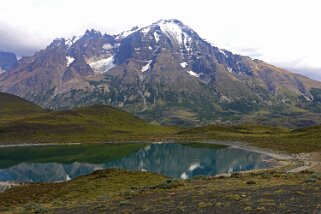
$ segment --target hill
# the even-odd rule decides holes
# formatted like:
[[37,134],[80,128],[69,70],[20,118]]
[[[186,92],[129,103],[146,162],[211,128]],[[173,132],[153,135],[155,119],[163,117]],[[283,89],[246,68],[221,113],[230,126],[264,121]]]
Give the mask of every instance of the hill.
[[42,109],[42,108],[35,104],[24,99],[11,94],[5,93],[1,93],[0,91],[0,124],[21,118],[29,117],[47,112],[47,110]]
[[0,112],[1,116],[5,116],[6,114],[23,115],[33,113],[38,113],[46,111],[34,103],[33,103],[24,99],[14,95],[6,93],[1,93],[0,91]]
[[45,111],[38,106],[12,95],[2,94],[0,96],[4,101],[0,106],[0,110],[7,120],[2,120],[0,127],[0,141],[3,142],[68,142],[93,142],[120,141],[124,140],[128,141],[143,140],[156,140],[160,137],[164,137],[164,135],[171,135],[176,129],[148,123],[128,113],[112,107],[104,106],[95,106],[85,107],[73,110],[61,111]]

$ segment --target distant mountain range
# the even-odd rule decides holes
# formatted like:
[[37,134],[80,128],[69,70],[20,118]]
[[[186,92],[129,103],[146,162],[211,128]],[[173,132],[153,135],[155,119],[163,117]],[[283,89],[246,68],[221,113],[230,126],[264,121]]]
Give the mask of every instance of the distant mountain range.
[[14,53],[4,52],[0,51],[0,74],[6,72],[4,71],[9,70],[16,65],[17,61],[17,58],[15,54]]
[[321,123],[321,82],[275,67],[260,60],[234,54],[229,51],[217,48],[200,37],[194,30],[177,20],[161,20],[148,26],[140,28],[136,27],[117,35],[102,34],[94,30],[87,30],[83,36],[75,36],[70,39],[56,39],[44,50],[37,52],[32,57],[24,57],[19,60],[9,69],[0,75],[0,90],[23,97],[46,108],[57,109],[65,109],[96,104],[105,104],[121,108],[145,119],[158,123],[190,126],[195,125],[214,123],[256,123],[300,127]]

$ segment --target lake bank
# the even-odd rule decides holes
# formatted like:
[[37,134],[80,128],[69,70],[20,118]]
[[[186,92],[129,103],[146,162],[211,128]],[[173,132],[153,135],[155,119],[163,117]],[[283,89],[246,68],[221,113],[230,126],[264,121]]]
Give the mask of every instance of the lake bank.
[[[296,172],[304,170],[309,170],[321,172],[321,152],[307,153],[291,154],[291,153],[274,149],[270,149],[265,147],[259,147],[250,143],[237,141],[206,141],[201,141],[183,142],[186,143],[194,143],[211,144],[227,146],[233,148],[237,148],[258,153],[266,155],[271,157],[273,161],[273,168],[277,168],[282,167],[286,168],[287,166],[287,171]],[[131,144],[142,143],[135,141],[130,141],[128,142],[105,142],[101,143],[97,142],[91,143],[22,143],[14,144],[10,143],[8,144],[4,144],[0,143],[0,148],[22,147],[45,146],[54,146],[69,145],[92,144],[96,145],[101,144],[120,145],[127,144]],[[144,143],[147,144],[160,143],[158,142],[151,142],[149,141]],[[164,143],[170,143],[175,142],[171,140],[169,141],[164,141]]]
[[5,181],[44,182],[51,182],[64,181],[69,179],[73,179],[79,176],[89,174],[95,170],[109,168],[120,168],[134,171],[138,170],[154,172],[173,178],[180,178],[185,179],[197,176],[211,176],[223,173],[265,168],[270,168],[272,165],[272,158],[267,155],[259,153],[253,151],[213,144],[199,143],[192,142],[188,143],[163,142],[145,143],[139,143],[123,144],[118,143],[106,144],[51,145],[47,146],[8,147],[0,149],[0,180]]

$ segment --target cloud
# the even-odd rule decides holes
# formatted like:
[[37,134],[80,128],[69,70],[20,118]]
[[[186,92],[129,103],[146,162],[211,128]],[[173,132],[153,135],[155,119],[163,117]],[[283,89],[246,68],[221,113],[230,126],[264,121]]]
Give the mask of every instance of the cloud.
[[250,56],[251,58],[258,59],[262,58],[263,55],[261,49],[259,48],[255,48],[251,47],[253,48],[239,47],[236,47],[232,49],[235,49],[235,52],[241,54],[241,55]]
[[308,57],[303,57],[299,58],[298,58],[291,60],[266,59],[267,62],[274,65],[292,72],[300,74],[310,78],[313,79],[321,81],[321,66],[318,65],[318,63],[311,63],[312,59]]
[[32,55],[37,51],[44,48],[48,45],[48,41],[51,41],[47,38],[42,38],[34,33],[29,32],[22,28],[15,27],[1,21],[0,22],[0,50],[3,51],[7,51],[16,53],[19,57]]
[[299,74],[303,75],[312,79],[318,80],[321,81],[321,68],[317,68],[301,67],[292,67],[281,65],[279,66],[289,71]]

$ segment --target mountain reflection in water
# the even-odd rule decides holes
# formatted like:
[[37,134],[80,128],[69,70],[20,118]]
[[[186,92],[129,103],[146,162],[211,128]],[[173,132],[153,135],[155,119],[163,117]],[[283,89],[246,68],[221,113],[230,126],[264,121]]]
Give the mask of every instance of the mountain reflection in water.
[[266,168],[271,165],[265,161],[271,157],[265,155],[250,151],[230,147],[222,148],[200,148],[191,146],[187,144],[165,143],[163,144],[151,144],[140,150],[127,156],[121,158],[115,161],[97,164],[74,162],[70,164],[64,164],[52,162],[50,163],[30,163],[22,162],[14,166],[8,168],[0,169],[0,181],[38,182],[52,182],[69,180],[79,176],[89,174],[95,170],[107,168],[121,168],[131,170],[140,170],[154,172],[167,176],[175,178],[181,178],[185,179],[201,175],[214,175],[223,173],[227,173],[253,169]]

